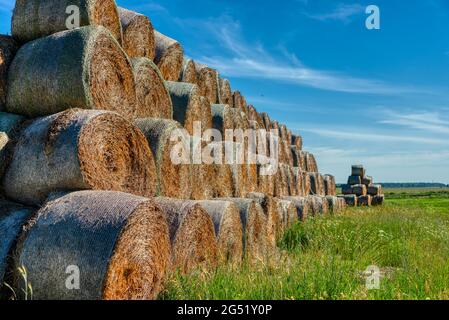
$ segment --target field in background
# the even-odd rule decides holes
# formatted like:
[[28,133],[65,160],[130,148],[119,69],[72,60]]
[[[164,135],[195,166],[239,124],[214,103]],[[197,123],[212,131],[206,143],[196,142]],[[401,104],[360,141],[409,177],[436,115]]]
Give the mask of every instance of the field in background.
[[[318,217],[294,226],[279,243],[282,252],[279,258],[251,267],[246,265],[237,268],[221,267],[209,273],[199,272],[184,276],[173,277],[169,282],[167,290],[161,295],[160,299],[449,299],[449,189],[386,189],[387,201],[384,207],[370,208],[351,208],[337,216]],[[381,272],[380,290],[367,290],[364,272],[367,267],[372,265],[378,266]]]

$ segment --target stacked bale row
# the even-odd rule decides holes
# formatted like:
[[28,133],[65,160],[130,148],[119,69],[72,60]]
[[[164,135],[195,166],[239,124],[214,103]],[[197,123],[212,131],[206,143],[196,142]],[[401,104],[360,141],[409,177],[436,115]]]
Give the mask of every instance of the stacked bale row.
[[342,186],[343,198],[349,206],[374,206],[383,205],[385,197],[382,193],[382,186],[378,184],[373,184],[373,179],[371,176],[367,176],[364,167],[360,165],[352,165],[352,174],[348,178],[348,183]]
[[[36,299],[151,299],[157,297],[168,274],[176,270],[187,272],[196,268],[207,268],[221,262],[239,263],[244,258],[254,261],[264,260],[276,252],[276,242],[287,228],[298,220],[304,221],[307,216],[342,210],[341,203],[335,197],[335,183],[330,176],[320,176],[314,156],[302,150],[302,138],[251,106],[239,91],[232,91],[229,80],[222,78],[216,70],[186,58],[179,42],[155,30],[149,18],[141,14],[117,7],[114,1],[84,0],[80,2],[81,28],[67,30],[66,17],[61,15],[72,3],[67,0],[18,0],[15,7],[12,22],[12,37],[0,35],[0,268],[0,289],[2,294],[10,294],[3,283],[8,283],[19,294],[27,292],[19,270],[25,266]],[[250,161],[253,155],[247,153],[249,141],[235,136],[225,143],[195,136],[198,123],[202,130],[213,128],[225,135],[227,129],[264,129],[272,132],[260,138],[267,142],[272,134],[279,138],[279,149],[258,149],[256,153],[279,157],[279,163]],[[82,290],[69,290],[64,281],[74,266],[89,277],[80,277]],[[196,156],[205,150],[213,158],[219,158],[223,164],[196,162]],[[226,150],[233,150],[230,158]]]

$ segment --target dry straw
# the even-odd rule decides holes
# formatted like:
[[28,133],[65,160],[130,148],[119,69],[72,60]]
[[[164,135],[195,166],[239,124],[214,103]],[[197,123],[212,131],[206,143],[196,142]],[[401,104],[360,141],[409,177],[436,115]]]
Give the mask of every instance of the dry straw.
[[218,91],[218,74],[216,70],[209,67],[203,64],[195,63],[197,74],[198,83],[200,95],[206,97],[212,105],[219,102]]
[[[110,300],[155,299],[161,290],[170,262],[170,246],[167,223],[164,213],[152,200],[119,192],[101,191],[82,191],[69,194],[48,202],[38,213],[37,219],[27,227],[28,231],[19,241],[15,258],[15,266],[25,266],[28,272],[28,281],[32,284],[34,299],[41,300],[53,299],[58,300],[90,300],[105,299]],[[71,290],[67,286],[71,266],[76,266],[80,272],[80,283],[79,290]],[[16,286],[20,288],[20,282],[16,281]]]
[[179,81],[198,85],[198,77],[197,75],[195,61],[191,59],[184,57]]
[[[25,122],[25,118],[17,115],[1,112],[0,113],[0,179],[2,178],[5,170],[8,166],[13,152],[16,141],[21,129]],[[2,188],[0,185],[0,194]]]
[[279,200],[278,201],[279,211],[282,215],[280,216],[281,222],[281,230],[279,234],[278,233],[278,238],[280,238],[287,229],[298,221],[298,210],[294,202],[289,200],[281,199]]
[[212,220],[208,213],[196,202],[166,198],[156,198],[155,201],[165,212],[169,228],[169,232],[172,249],[172,265],[173,269],[185,273],[197,268],[207,268],[212,267],[217,263],[218,253],[218,249]]
[[233,172],[232,168],[230,164],[226,164],[225,153],[225,143],[221,142],[210,142],[208,145],[208,155],[215,161],[212,165],[214,178],[210,182],[211,186],[213,190],[213,198],[233,197],[234,193],[234,189]]
[[314,172],[309,172],[308,174],[310,178],[311,186],[311,192],[313,195],[324,196],[326,195],[325,190],[325,184],[323,176],[321,174]]
[[310,203],[307,197],[284,197],[281,199],[285,200],[290,201],[295,205],[297,212],[297,216],[298,220],[303,221],[305,221],[307,218],[311,209]]
[[233,106],[233,97],[230,83],[229,79],[219,78],[219,94],[220,102],[221,104],[225,104],[231,106]]
[[331,175],[324,175],[325,194],[331,196],[336,196],[336,186],[335,177]]
[[204,113],[202,110],[202,105],[197,86],[192,84],[167,81],[165,82],[171,97],[173,108],[173,114],[174,120],[178,121],[189,133],[191,135],[193,135],[194,122],[207,123],[207,119],[204,119]]
[[[217,177],[215,175],[215,169],[212,164],[208,164],[202,163],[202,159],[197,156],[201,155],[203,149],[207,146],[206,142],[197,137],[193,136],[194,137],[190,137],[191,145],[191,171],[191,188],[192,190],[191,199],[196,200],[204,200],[212,198],[214,195],[214,189],[213,187],[214,181]],[[195,157],[198,157],[200,161],[196,161]]]
[[183,65],[183,58],[184,54],[183,49],[179,43],[175,40],[168,37],[155,30],[154,32],[156,49],[155,52],[155,62],[159,68],[165,80],[170,81],[178,81],[180,76]]
[[[189,149],[190,139],[181,129],[180,125],[176,121],[164,119],[145,118],[147,119],[137,119],[135,122],[136,126],[143,132],[149,144],[155,160],[157,176],[157,194],[161,196],[170,197],[174,197],[184,199],[189,199],[191,195],[191,170],[189,162]],[[172,158],[172,151],[176,156],[176,152],[183,152],[187,154],[187,158],[184,164],[175,163]],[[171,139],[174,134],[179,134],[182,141],[177,141]],[[179,151],[177,146],[181,146]]]
[[267,234],[267,218],[262,208],[255,200],[239,198],[224,198],[224,200],[232,202],[239,208],[243,232],[243,236],[244,252],[246,259],[250,262],[264,261],[267,254],[271,251]]
[[243,232],[239,208],[234,203],[227,201],[213,200],[215,201],[199,201],[198,203],[210,216],[214,224],[215,233],[217,240],[220,261],[232,263],[232,264],[241,262],[243,255]]
[[136,97],[137,103],[136,118],[145,118],[147,117],[171,119],[173,118],[173,109],[170,95],[160,72],[156,65],[150,60],[146,58],[135,58],[131,60],[133,66],[133,70],[136,86]]
[[234,91],[233,94],[233,107],[242,112],[246,114],[248,113],[248,109],[246,100],[244,96],[238,91]]
[[123,32],[123,37],[122,44],[123,48],[129,57],[132,58],[144,57],[153,60],[155,56],[155,43],[153,26],[148,17],[141,14],[119,7],[118,11]]
[[292,135],[291,138],[291,145],[296,147],[298,150],[302,150],[303,144],[303,140],[301,136],[299,135]]
[[226,130],[230,130],[234,129],[234,119],[232,109],[229,105],[219,104],[212,104],[211,106],[212,124],[212,128],[220,131],[224,138]]
[[22,229],[34,213],[34,210],[12,202],[0,199],[0,233],[1,237],[0,246],[0,290],[2,290],[5,282],[8,283],[8,265],[11,263],[10,258],[16,244],[17,239],[21,233]]
[[17,44],[12,37],[4,35],[0,35],[0,111],[4,110],[6,102],[7,86],[7,80],[9,67],[15,55],[18,48]]
[[108,29],[117,41],[121,42],[122,36],[122,32],[119,15],[115,1],[111,0],[80,0],[76,1],[70,0],[17,0],[14,8],[12,20],[12,34],[14,38],[21,42],[25,42],[50,35],[62,31],[67,30],[67,20],[69,16],[66,12],[67,8],[74,5],[78,7],[80,15],[80,26],[102,26]]
[[104,27],[84,27],[69,31],[65,31],[28,43],[20,48],[9,70],[7,102],[7,111],[32,117],[53,114],[70,108],[93,109],[99,109],[115,111],[129,119],[134,118],[136,113],[136,107],[135,86],[131,63],[118,43]]
[[118,115],[110,112],[74,109],[69,110],[50,116],[37,119],[23,130],[14,149],[10,164],[5,173],[3,185],[6,194],[12,199],[28,204],[40,205],[48,194],[55,191],[88,189],[122,191],[143,196],[151,196],[155,194],[156,184],[155,166],[152,153],[144,136],[138,128]]

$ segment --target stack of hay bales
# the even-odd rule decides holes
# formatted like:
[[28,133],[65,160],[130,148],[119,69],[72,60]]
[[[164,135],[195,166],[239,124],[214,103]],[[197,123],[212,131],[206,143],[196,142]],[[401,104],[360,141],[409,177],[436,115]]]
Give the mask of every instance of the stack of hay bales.
[[[345,205],[335,197],[335,178],[319,174],[315,156],[303,150],[303,138],[247,103],[246,98],[214,69],[186,57],[180,43],[155,29],[150,19],[142,14],[118,7],[113,0],[84,0],[80,2],[81,27],[67,30],[66,16],[59,14],[72,4],[69,0],[16,1],[12,22],[12,36],[0,36],[0,289],[5,281],[18,292],[24,292],[18,267],[26,267],[36,299],[156,299],[169,273],[214,267],[218,263],[239,263],[243,260],[263,261],[276,253],[276,242],[293,223],[306,220],[307,216],[341,211]],[[76,265],[90,276],[82,277],[81,290],[68,290],[59,279],[65,278],[67,267]],[[235,134],[224,142],[197,136],[198,123],[201,130],[216,129],[225,137],[228,129],[243,131],[242,140]],[[269,131],[255,137],[258,149],[249,153],[250,138],[245,135],[248,129]],[[205,151],[221,163],[194,162]],[[273,136],[280,143],[271,146]],[[277,158],[276,162],[264,161],[270,158]]]
[[348,206],[374,206],[383,205],[385,197],[382,193],[382,186],[378,184],[374,184],[372,176],[367,176],[364,167],[361,165],[352,165],[352,174],[348,178],[348,183],[342,186],[342,194],[344,195],[339,197],[344,199]]

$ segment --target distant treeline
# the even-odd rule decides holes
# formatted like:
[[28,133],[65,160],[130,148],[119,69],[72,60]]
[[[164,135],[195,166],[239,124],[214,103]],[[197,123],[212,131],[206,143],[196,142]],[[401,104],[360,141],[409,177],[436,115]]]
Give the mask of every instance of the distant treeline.
[[[378,183],[381,184],[383,188],[448,188],[449,186],[445,184],[441,183]],[[341,184],[337,186],[341,188]]]

